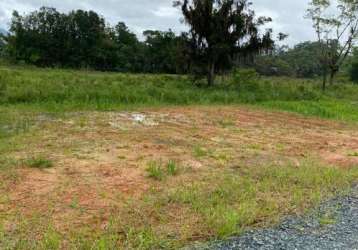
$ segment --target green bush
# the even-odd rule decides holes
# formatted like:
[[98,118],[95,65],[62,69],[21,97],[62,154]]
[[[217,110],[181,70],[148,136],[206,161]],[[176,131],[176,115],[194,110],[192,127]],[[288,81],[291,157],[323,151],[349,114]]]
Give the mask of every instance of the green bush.
[[236,69],[233,73],[232,80],[233,84],[239,86],[248,86],[252,87],[258,84],[259,76],[255,69]]
[[271,76],[293,76],[295,75],[295,71],[293,67],[289,63],[282,59],[274,56],[263,56],[258,58],[254,66],[256,70],[260,75]]

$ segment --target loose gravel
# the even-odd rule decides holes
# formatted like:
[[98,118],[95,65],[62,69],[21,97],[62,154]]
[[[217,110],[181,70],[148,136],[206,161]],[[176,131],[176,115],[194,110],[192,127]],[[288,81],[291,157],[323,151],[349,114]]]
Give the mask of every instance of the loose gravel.
[[324,203],[316,210],[309,215],[302,217],[292,217],[288,218],[280,225],[274,228],[250,231],[239,237],[221,242],[217,242],[205,247],[202,246],[196,249],[225,250],[232,250],[236,249],[249,250],[278,250],[282,249],[313,250],[358,250],[358,186],[354,188],[349,196],[339,197]]

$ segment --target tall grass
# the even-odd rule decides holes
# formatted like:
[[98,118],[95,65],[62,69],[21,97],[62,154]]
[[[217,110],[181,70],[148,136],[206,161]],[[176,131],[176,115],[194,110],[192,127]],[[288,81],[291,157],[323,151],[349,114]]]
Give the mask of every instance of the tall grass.
[[302,80],[286,78],[262,78],[246,84],[236,84],[232,79],[228,79],[214,87],[208,88],[195,86],[186,76],[166,75],[120,74],[112,73],[87,72],[64,70],[51,70],[28,68],[19,68],[1,67],[0,72],[0,107],[16,106],[18,110],[23,107],[48,111],[63,111],[84,109],[89,110],[109,110],[124,107],[174,105],[204,105],[251,104],[290,111],[327,118],[357,121],[358,101],[358,86],[347,84],[342,84],[331,87],[325,94],[321,92],[319,83],[312,80]]

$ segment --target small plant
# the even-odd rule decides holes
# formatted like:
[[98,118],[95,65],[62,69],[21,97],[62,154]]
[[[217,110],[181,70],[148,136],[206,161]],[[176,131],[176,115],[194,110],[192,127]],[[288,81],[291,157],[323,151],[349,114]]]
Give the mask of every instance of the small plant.
[[351,153],[347,156],[354,157],[358,157],[358,152],[354,152],[352,153]]
[[219,121],[219,125],[224,128],[233,127],[236,125],[234,120],[230,119],[224,119]]
[[45,169],[53,167],[54,164],[53,163],[51,160],[41,157],[35,157],[26,161],[26,165],[30,167],[31,168]]
[[79,208],[79,202],[77,197],[74,197],[71,202],[70,205],[70,206],[72,209],[76,209]]
[[328,213],[323,215],[319,218],[319,222],[321,226],[326,226],[334,224],[338,221],[336,219],[333,215],[333,214]]
[[50,250],[60,249],[61,243],[61,236],[50,226],[45,233],[43,238],[41,242],[40,243],[41,249],[52,249]]
[[176,176],[178,174],[179,170],[177,165],[175,161],[171,160],[167,163],[167,173],[172,176]]
[[148,174],[148,177],[152,178],[159,181],[163,180],[165,176],[164,175],[163,168],[162,170],[161,164],[155,161],[153,161],[149,163],[147,168],[146,170]]
[[207,156],[208,152],[203,148],[199,146],[195,146],[193,150],[193,153],[194,157],[199,158]]
[[223,164],[225,164],[229,162],[232,158],[232,156],[227,152],[217,152],[219,153],[215,153],[211,155],[212,158],[222,163]]

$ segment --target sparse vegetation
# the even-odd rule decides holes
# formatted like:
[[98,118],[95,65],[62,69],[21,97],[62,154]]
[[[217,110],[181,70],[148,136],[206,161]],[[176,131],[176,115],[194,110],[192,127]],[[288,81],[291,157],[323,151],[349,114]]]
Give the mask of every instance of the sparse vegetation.
[[328,214],[323,216],[319,219],[319,224],[320,222],[321,226],[325,226],[335,224],[337,220],[335,219],[337,218],[332,217],[332,216]]
[[[300,148],[292,151],[292,144],[280,140],[282,125],[279,119],[277,127],[269,127],[275,118],[268,123],[259,122],[263,112],[258,109],[280,110],[352,123],[347,127],[342,126],[342,133],[358,121],[357,102],[357,86],[352,84],[329,87],[325,94],[321,93],[319,84],[312,80],[298,80],[286,78],[266,78],[254,77],[250,83],[233,84],[234,76],[211,88],[197,88],[184,76],[114,74],[91,72],[11,68],[3,67],[1,78],[7,86],[0,96],[0,127],[1,135],[0,146],[1,158],[0,177],[4,180],[1,187],[5,190],[15,183],[19,186],[28,185],[36,180],[34,189],[52,188],[56,191],[48,191],[52,198],[42,196],[43,206],[47,209],[54,204],[64,204],[62,216],[78,216],[80,225],[68,234],[59,226],[51,209],[43,213],[46,220],[26,219],[26,225],[19,227],[20,234],[2,228],[0,248],[14,245],[22,237],[21,245],[25,249],[40,247],[67,248],[109,248],[120,245],[126,248],[158,249],[175,249],[192,242],[194,238],[201,241],[223,238],[238,234],[249,228],[277,222],[283,215],[302,212],[326,198],[349,189],[350,185],[358,176],[354,168],[342,168],[328,167],[321,162],[304,162],[312,156]],[[156,110],[159,127],[133,122],[129,109],[143,110],[143,106],[149,106]],[[37,171],[40,177],[23,176],[20,170],[24,167],[41,169],[52,168],[57,161],[62,163],[53,172],[61,182],[46,179],[52,175],[42,171]],[[109,223],[104,230],[96,224],[83,224],[85,216],[92,208],[96,212],[93,221],[105,221]],[[350,148],[342,152],[348,163],[355,162],[355,152]],[[14,194],[10,192],[0,194],[0,206],[8,206],[11,201],[8,196]],[[302,119],[288,114],[269,114],[280,119]],[[183,113],[180,107],[167,108],[172,105],[186,105],[189,113]],[[89,191],[88,198],[93,204],[81,198],[78,193]],[[100,205],[102,199],[113,206],[111,211]],[[30,231],[35,227],[39,241],[33,241]],[[64,183],[73,185],[68,190],[76,190],[76,194],[65,192]],[[36,155],[28,160],[21,161],[15,160],[23,155]],[[270,136],[262,135],[263,123],[270,132]],[[12,223],[19,224],[23,219],[14,215]],[[1,216],[0,225],[4,224],[10,217]],[[44,156],[36,156],[39,147]],[[249,110],[247,115],[240,113],[242,109]],[[322,217],[322,224],[331,222]],[[278,138],[273,141],[265,141],[272,137]],[[113,193],[112,182],[117,182]],[[292,125],[296,134],[298,125]],[[170,118],[163,118],[162,114],[168,114]],[[283,134],[291,132],[282,129]],[[29,212],[36,218],[34,211]],[[132,151],[139,154],[130,155]]]
[[147,169],[146,170],[148,174],[148,177],[152,178],[159,181],[163,180],[165,176],[161,163],[155,161],[151,161],[148,165]]
[[[252,229],[275,225],[289,215],[302,215],[328,199],[350,193],[358,180],[358,107],[357,62],[358,4],[356,0],[338,0],[338,15],[330,14],[333,3],[327,0],[312,0],[308,12],[318,36],[318,42],[305,41],[293,46],[279,46],[275,40],[283,41],[288,35],[270,29],[271,17],[257,17],[250,0],[175,0],[172,7],[179,7],[189,31],[178,34],[172,31],[145,30],[141,41],[122,21],[114,26],[94,11],[75,10],[64,14],[48,6],[29,13],[14,12],[7,31],[0,31],[0,249],[12,250],[43,249],[141,249],[181,249],[194,243],[226,239]],[[315,224],[323,227],[336,223],[338,217],[332,205],[332,212],[319,209]],[[166,19],[173,15],[157,15],[167,10],[164,4],[154,15]],[[350,206],[351,199],[344,198]],[[342,199],[334,199],[337,205]]]
[[167,163],[167,173],[172,176],[176,176],[179,172],[179,168],[177,163],[175,161],[171,160]]
[[199,158],[200,158],[204,157],[208,155],[208,153],[206,149],[198,145],[196,145],[195,147],[194,145],[193,152],[194,157]]
[[25,165],[31,168],[35,168],[42,169],[52,168],[54,164],[53,163],[52,161],[48,159],[41,156],[37,157],[34,157],[29,159],[25,161]]
[[[212,171],[198,180],[190,183],[184,182],[176,187],[166,187],[165,191],[160,193],[154,192],[149,194],[141,201],[130,203],[127,209],[118,214],[118,220],[112,220],[105,231],[89,235],[79,231],[71,231],[71,239],[66,235],[62,235],[52,229],[46,229],[46,221],[33,220],[28,223],[41,223],[35,225],[44,225],[45,229],[39,241],[32,241],[27,231],[33,228],[29,225],[21,227],[21,233],[24,237],[21,242],[23,249],[44,246],[59,250],[65,241],[68,248],[88,248],[95,249],[103,247],[115,247],[119,245],[137,249],[177,249],[195,236],[198,239],[220,239],[235,235],[245,230],[249,227],[266,225],[277,222],[282,215],[303,211],[332,195],[338,195],[337,190],[349,190],[350,182],[358,178],[358,172],[354,169],[346,171],[336,168],[328,168],[313,162],[306,162],[299,168],[288,166],[283,167],[267,166],[252,169],[248,172],[244,169],[216,171]],[[16,235],[0,233],[0,247],[7,247],[14,243],[10,239],[16,239]],[[326,215],[320,221],[322,226],[333,223],[333,217]],[[160,230],[165,225],[166,231]],[[173,221],[173,213],[179,213],[175,216]],[[119,236],[118,231],[125,232]],[[181,225],[178,229],[177,224]]]
[[165,167],[161,161],[150,161],[146,170],[148,174],[148,177],[152,178],[156,180],[160,181],[164,180],[167,175],[170,176],[175,176],[179,174],[179,167],[176,161],[172,160],[170,160],[166,163]]

